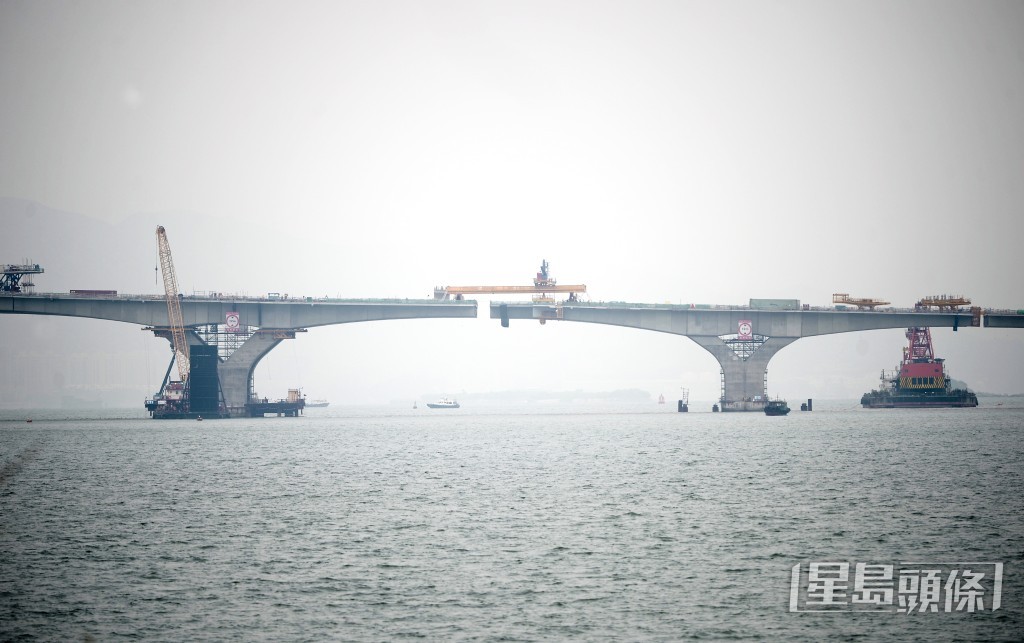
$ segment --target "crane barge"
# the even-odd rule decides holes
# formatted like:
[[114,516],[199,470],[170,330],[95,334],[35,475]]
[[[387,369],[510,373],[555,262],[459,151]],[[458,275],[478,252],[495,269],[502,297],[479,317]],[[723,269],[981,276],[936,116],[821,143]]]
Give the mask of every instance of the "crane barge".
[[[146,400],[145,407],[154,419],[194,419],[228,417],[221,393],[217,368],[218,364],[217,347],[203,344],[191,345],[187,342],[181,309],[177,282],[169,243],[164,226],[158,226],[156,232],[161,272],[163,279],[170,331],[170,336],[173,355],[159,392],[150,399]],[[178,380],[170,380],[173,365],[177,366]]]
[[[296,417],[305,409],[305,398],[299,389],[288,389],[288,397],[275,400],[257,397],[251,389],[244,407],[227,408],[221,386],[218,369],[220,362],[219,348],[225,348],[228,355],[256,332],[265,332],[245,324],[239,329],[238,313],[227,313],[225,320],[226,334],[232,335],[231,341],[224,344],[217,324],[205,324],[186,328],[183,322],[180,297],[170,248],[165,228],[159,225],[156,231],[160,263],[163,279],[169,326],[148,328],[156,335],[171,340],[172,358],[159,390],[152,398],[146,400],[145,407],[154,419],[193,419],[239,417],[262,417],[266,414]],[[170,379],[176,364],[178,380]],[[267,332],[282,332],[271,329]]]
[[897,371],[888,373],[883,370],[881,377],[881,387],[862,396],[861,403],[864,408],[924,408],[947,407],[978,407],[976,394],[966,389],[953,389],[946,374],[944,360],[940,358],[935,358],[930,330],[926,327],[912,327],[907,329],[906,335],[910,344],[903,349],[903,359]]

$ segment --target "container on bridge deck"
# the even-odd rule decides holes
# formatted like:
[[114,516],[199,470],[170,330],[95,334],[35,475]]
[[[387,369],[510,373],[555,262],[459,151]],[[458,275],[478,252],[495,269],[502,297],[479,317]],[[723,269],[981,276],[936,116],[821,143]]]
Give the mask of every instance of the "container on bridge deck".
[[800,310],[800,301],[797,299],[759,299],[751,298],[749,305],[751,309],[770,310]]
[[116,296],[118,291],[114,290],[81,289],[72,289],[68,292],[73,295],[88,296]]

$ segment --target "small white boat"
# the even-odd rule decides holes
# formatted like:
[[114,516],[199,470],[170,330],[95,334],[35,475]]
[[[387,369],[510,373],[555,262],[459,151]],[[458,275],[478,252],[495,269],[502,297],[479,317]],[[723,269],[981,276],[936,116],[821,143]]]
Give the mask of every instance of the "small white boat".
[[454,400],[445,397],[435,402],[428,402],[427,407],[432,409],[437,408],[461,408],[458,402]]
[[305,407],[325,407],[329,406],[329,401],[322,399],[311,400],[306,402]]

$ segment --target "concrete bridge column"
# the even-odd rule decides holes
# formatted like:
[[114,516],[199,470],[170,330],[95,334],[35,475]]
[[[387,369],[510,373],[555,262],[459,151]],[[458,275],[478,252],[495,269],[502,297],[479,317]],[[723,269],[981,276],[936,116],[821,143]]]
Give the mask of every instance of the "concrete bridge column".
[[[258,330],[254,333],[225,359],[217,360],[217,377],[220,381],[220,390],[224,397],[224,404],[227,408],[227,413],[233,418],[246,417],[246,404],[249,400],[249,393],[253,386],[253,373],[259,360],[285,339],[295,339],[295,329],[282,329],[280,330]],[[207,344],[193,329],[185,329],[185,338],[190,346],[202,346]],[[153,329],[155,336],[164,338],[174,346],[169,329]]]
[[221,388],[229,414],[233,417],[245,417],[245,405],[249,400],[249,393],[252,389],[253,375],[256,366],[260,360],[284,339],[294,337],[294,331],[285,331],[267,332],[255,332],[225,360],[218,367]]
[[738,354],[734,346],[717,336],[689,336],[695,341],[713,355],[720,364],[724,380],[723,385],[723,395],[720,403],[722,411],[762,411],[764,406],[765,379],[768,362],[777,352],[797,339],[793,337],[766,337],[763,342],[753,342],[747,345]]
[[[283,340],[295,338],[296,329],[272,329],[268,330],[257,330],[226,358],[218,363],[218,376],[225,404],[231,417],[246,417],[245,406],[249,399],[249,393],[252,389],[253,374],[256,366],[260,360]],[[205,341],[196,333],[195,329],[186,329],[186,338],[189,345],[206,345]],[[174,343],[168,328],[152,329],[156,336],[163,337]]]

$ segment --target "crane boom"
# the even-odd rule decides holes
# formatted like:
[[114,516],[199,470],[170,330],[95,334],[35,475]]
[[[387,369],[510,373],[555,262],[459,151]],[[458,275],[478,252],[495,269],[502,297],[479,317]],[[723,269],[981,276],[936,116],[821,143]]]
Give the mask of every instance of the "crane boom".
[[178,287],[169,244],[164,226],[158,226],[156,231],[161,269],[164,285],[169,321],[172,333],[172,345],[179,375],[182,382],[186,382],[189,372],[189,359],[180,304],[178,296]]

